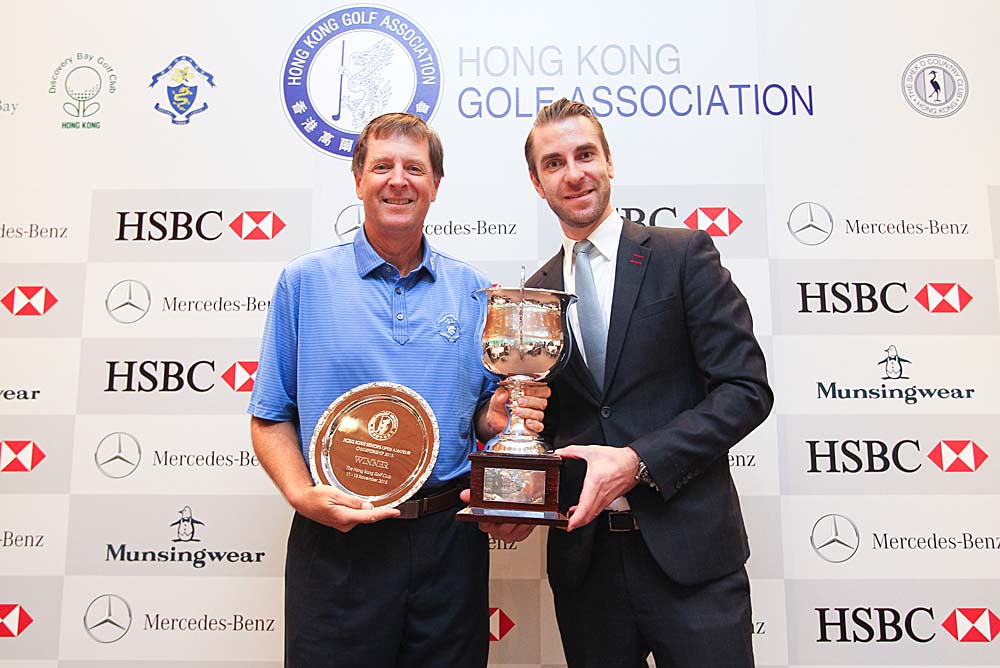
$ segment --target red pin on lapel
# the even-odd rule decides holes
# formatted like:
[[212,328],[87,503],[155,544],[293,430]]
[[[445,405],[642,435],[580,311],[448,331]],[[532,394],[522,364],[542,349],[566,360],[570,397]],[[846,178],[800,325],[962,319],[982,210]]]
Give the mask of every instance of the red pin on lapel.
[[633,253],[633,258],[628,261],[631,263],[637,265],[642,265],[642,260],[644,260],[646,256]]

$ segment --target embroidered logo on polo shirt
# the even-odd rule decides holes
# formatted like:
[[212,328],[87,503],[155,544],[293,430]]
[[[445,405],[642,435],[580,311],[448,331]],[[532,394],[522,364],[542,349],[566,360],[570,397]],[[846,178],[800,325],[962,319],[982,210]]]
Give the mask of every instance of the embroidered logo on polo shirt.
[[460,338],[460,324],[455,316],[448,314],[441,317],[438,322],[439,334],[453,344]]

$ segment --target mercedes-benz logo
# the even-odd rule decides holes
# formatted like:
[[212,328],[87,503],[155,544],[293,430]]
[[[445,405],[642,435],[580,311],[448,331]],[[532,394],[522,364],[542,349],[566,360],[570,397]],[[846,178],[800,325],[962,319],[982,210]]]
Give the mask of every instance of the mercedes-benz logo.
[[860,540],[858,528],[850,519],[845,516],[837,514],[827,514],[818,519],[813,526],[810,537],[811,545],[818,556],[830,563],[841,563],[852,558],[859,548]]
[[109,478],[117,479],[127,477],[135,471],[141,460],[141,448],[137,439],[133,436],[124,432],[112,432],[104,437],[99,443],[95,451],[95,462],[100,471]]
[[142,283],[131,278],[117,282],[108,292],[105,303],[108,314],[116,321],[125,324],[131,324],[143,318],[149,310],[151,305],[151,299],[149,289]]
[[795,239],[804,245],[813,246],[821,244],[827,240],[832,234],[834,226],[832,215],[824,206],[815,202],[802,202],[794,207],[789,214],[787,225],[789,230]]
[[129,604],[122,598],[114,594],[103,594],[92,601],[87,608],[83,620],[86,632],[95,641],[104,644],[114,643],[122,638],[129,630],[132,620],[132,614]]
[[361,228],[364,220],[363,206],[360,204],[352,204],[341,211],[337,217],[334,226],[335,235],[343,242],[351,240],[356,232]]

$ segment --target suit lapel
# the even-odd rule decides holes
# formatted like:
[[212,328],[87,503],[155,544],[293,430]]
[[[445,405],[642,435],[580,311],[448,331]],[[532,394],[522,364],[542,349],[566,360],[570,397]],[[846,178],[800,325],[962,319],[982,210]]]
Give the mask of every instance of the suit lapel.
[[650,258],[651,249],[643,245],[649,238],[647,228],[625,220],[618,251],[613,299],[608,336],[608,345],[606,357],[605,388],[610,385],[620,358],[626,334],[634,307]]
[[[572,347],[570,358],[566,366],[560,374],[573,373],[576,377],[576,384],[587,388],[588,393],[593,396],[596,401],[600,395],[600,390],[597,386],[589,369],[586,365],[577,345],[572,332],[566,332],[567,340]],[[542,277],[537,287],[552,290],[565,291],[563,276],[563,265],[564,253],[562,249],[541,268]]]

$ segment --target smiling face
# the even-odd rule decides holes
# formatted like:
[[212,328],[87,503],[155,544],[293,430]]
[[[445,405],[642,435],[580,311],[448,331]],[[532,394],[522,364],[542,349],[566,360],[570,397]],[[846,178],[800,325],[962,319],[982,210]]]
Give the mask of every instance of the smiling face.
[[572,116],[534,128],[532,152],[536,174],[532,173],[531,178],[536,190],[557,216],[567,237],[574,239],[584,239],[611,212],[610,195],[611,191],[610,180],[615,174],[610,155],[604,155],[598,130],[590,120],[581,116]]
[[378,240],[413,235],[419,239],[429,206],[435,200],[440,179],[434,176],[427,141],[399,134],[370,139],[364,163],[355,177],[357,197],[362,200],[365,213],[365,230],[374,245]]

